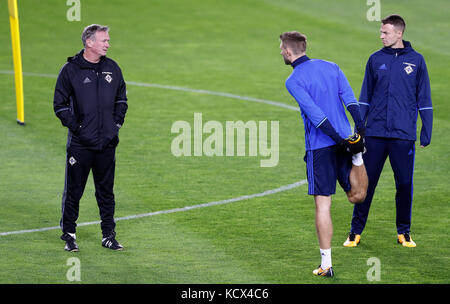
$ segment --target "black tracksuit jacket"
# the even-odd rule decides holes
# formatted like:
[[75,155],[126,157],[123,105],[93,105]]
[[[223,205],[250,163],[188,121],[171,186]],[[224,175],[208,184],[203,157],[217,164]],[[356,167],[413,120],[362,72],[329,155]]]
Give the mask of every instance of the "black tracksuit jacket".
[[57,80],[54,97],[54,112],[61,121],[62,125],[69,129],[67,146],[95,150],[102,150],[108,147],[115,147],[118,143],[118,131],[124,120],[127,108],[126,86],[120,69],[116,62],[104,56],[95,64],[86,61],[83,57],[83,49],[77,55],[67,58],[67,63],[62,67]]

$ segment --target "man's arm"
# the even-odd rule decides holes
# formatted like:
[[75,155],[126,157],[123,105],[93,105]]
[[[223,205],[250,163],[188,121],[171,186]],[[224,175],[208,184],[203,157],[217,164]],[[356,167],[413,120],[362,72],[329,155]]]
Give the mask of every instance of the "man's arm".
[[417,93],[418,91],[417,100],[419,113],[422,121],[422,126],[420,136],[420,142],[422,147],[425,147],[430,144],[431,140],[433,119],[433,111],[431,97],[431,92],[429,78],[426,64],[423,58],[418,73],[419,79]]
[[286,87],[289,93],[292,95],[299,105],[301,109],[316,128],[320,126],[327,118],[321,109],[313,100],[307,91],[293,78],[289,78],[286,82]]
[[372,69],[371,58],[369,58],[368,62],[367,62],[365,70],[365,74],[361,90],[359,99],[360,111],[363,122],[365,124],[367,117],[368,112],[373,94],[374,86],[373,70]]
[[361,116],[360,107],[358,102],[355,97],[352,89],[347,79],[341,69],[338,66],[338,79],[339,91],[338,93],[340,97],[347,109],[351,115],[355,124],[355,131],[360,135],[364,136],[365,130],[364,122]]
[[54,111],[56,115],[61,121],[62,125],[68,127],[72,132],[76,132],[78,130],[79,126],[73,113],[70,104],[70,98],[72,94],[72,87],[66,69],[67,63],[61,70],[58,76],[55,88],[54,98],[53,105]]
[[338,133],[321,109],[315,103],[307,91],[294,79],[290,78],[286,83],[286,87],[291,95],[293,96],[299,105],[302,111],[308,118],[313,124],[317,128],[318,128],[325,134],[332,138],[339,146],[341,148],[353,154],[361,151],[364,147],[362,143],[358,141],[360,144],[355,144],[350,141],[352,140],[343,139]]
[[125,117],[128,107],[127,102],[126,89],[126,85],[121,72],[120,68],[118,68],[120,77],[119,79],[120,83],[118,89],[115,100],[114,117],[115,121],[119,128],[123,125]]
[[324,133],[333,139],[336,143],[340,143],[343,139],[338,133],[321,109],[313,100],[307,91],[294,79],[290,78],[286,83],[286,87],[290,94],[292,95],[299,105],[302,111],[308,118],[312,122],[315,127],[320,129]]
[[351,115],[355,123],[355,129],[356,133],[357,133],[364,137],[365,135],[365,125],[363,120],[362,120],[360,108],[359,104],[354,105],[354,104],[347,106],[347,109]]

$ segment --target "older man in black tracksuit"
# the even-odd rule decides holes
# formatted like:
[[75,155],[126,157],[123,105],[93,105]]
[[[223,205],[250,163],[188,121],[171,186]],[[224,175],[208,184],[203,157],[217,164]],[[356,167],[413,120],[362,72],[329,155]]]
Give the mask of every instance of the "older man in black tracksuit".
[[54,110],[56,115],[61,121],[62,125],[68,128],[67,150],[65,183],[62,201],[62,215],[60,223],[63,234],[60,238],[66,242],[65,251],[78,251],[75,234],[76,230],[76,222],[79,212],[79,202],[82,196],[89,173],[92,169],[95,186],[95,193],[100,213],[103,238],[102,245],[113,250],[120,250],[124,247],[115,239],[115,224],[114,220],[115,202],[113,190],[115,166],[115,150],[119,141],[118,136],[119,130],[123,124],[127,108],[126,86],[119,66],[112,60],[106,57],[106,53],[109,47],[109,40],[108,27],[94,24],[85,28],[82,35],[84,49],[74,56],[68,58],[67,62],[60,71],[56,85],[54,99]]

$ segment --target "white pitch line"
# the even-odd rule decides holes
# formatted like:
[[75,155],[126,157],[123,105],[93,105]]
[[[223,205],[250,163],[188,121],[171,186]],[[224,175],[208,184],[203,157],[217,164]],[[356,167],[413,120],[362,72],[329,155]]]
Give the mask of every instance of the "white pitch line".
[[[266,104],[283,108],[299,112],[299,108],[294,106],[289,105],[279,102],[275,101],[256,98],[234,94],[229,93],[198,89],[194,89],[176,86],[147,83],[130,81],[126,81],[127,85],[165,89],[194,93],[210,95],[218,96],[248,101]],[[57,78],[57,75],[52,74],[23,72],[23,76],[41,77],[50,78]],[[14,71],[0,70],[0,74],[14,75]]]
[[[166,214],[178,212],[182,212],[194,209],[230,203],[254,198],[261,197],[295,188],[307,183],[307,180],[302,180],[292,184],[282,186],[278,188],[269,190],[259,193],[241,196],[236,198],[206,203],[178,208],[147,213],[116,218],[115,221],[126,220],[152,216],[162,214]],[[261,103],[275,106],[285,108],[290,110],[299,111],[297,107],[290,106],[280,102],[273,101],[244,96],[222,92],[211,91],[207,90],[193,89],[175,86],[164,85],[129,81],[126,84],[143,87],[149,87],[182,91],[193,93],[205,94],[225,97],[249,101]],[[60,229],[60,226],[54,226],[52,227],[13,231],[0,233],[0,236],[38,232]],[[54,78],[58,76],[53,74],[37,73],[23,72],[23,76]],[[98,224],[101,222],[99,221],[79,223],[77,227]],[[0,70],[0,74],[14,75],[14,71]]]
[[[153,216],[163,214],[168,214],[172,213],[183,212],[195,209],[202,208],[219,205],[227,204],[244,200],[267,196],[273,194],[289,190],[300,186],[308,182],[306,180],[302,180],[291,184],[285,185],[275,189],[267,190],[263,192],[249,195],[245,195],[238,197],[224,200],[216,201],[194,205],[184,207],[158,211],[140,214],[121,217],[115,219],[116,223],[118,221],[135,219],[140,218]],[[0,236],[38,232],[60,229],[60,226],[54,226],[52,227],[48,227],[35,229],[21,230],[16,231],[4,232],[0,233]],[[86,222],[78,224],[77,223],[77,227],[84,226],[99,224],[102,222],[100,221],[93,221],[91,222]]]
[[291,106],[280,102],[250,97],[239,95],[224,92],[220,92],[198,89],[194,89],[175,86],[146,83],[144,83],[130,81],[125,82],[130,85],[138,86],[143,87],[149,87],[165,89],[175,90],[188,92],[193,93],[212,95],[231,98],[261,103],[275,106],[284,108],[295,111],[299,111],[298,107]]

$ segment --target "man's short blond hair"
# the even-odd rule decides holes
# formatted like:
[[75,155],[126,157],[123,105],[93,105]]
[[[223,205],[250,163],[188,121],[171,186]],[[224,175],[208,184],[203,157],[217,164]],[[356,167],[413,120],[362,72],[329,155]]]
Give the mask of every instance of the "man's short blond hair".
[[295,55],[298,55],[302,53],[306,52],[307,42],[307,37],[304,35],[296,31],[291,31],[289,32],[285,32],[280,35],[280,39],[284,48],[290,48]]

